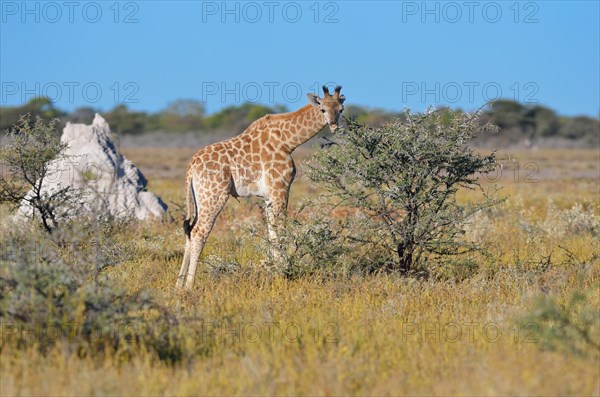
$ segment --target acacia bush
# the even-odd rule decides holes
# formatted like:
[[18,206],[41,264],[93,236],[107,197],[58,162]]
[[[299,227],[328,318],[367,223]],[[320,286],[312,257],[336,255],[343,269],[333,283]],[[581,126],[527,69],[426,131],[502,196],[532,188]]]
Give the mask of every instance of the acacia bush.
[[[398,121],[374,128],[349,120],[346,128],[336,134],[336,141],[330,148],[318,152],[309,164],[307,174],[310,180],[322,187],[331,212],[340,222],[327,225],[339,230],[320,234],[328,239],[329,246],[311,243],[316,249],[312,251],[319,257],[324,257],[323,250],[338,250],[345,245],[347,250],[369,262],[375,268],[407,273],[426,262],[457,261],[463,254],[478,249],[478,245],[463,238],[466,223],[474,214],[497,203],[494,189],[485,189],[479,184],[478,175],[492,171],[496,165],[495,153],[481,155],[468,146],[469,141],[484,132],[497,130],[490,124],[481,124],[478,114],[468,115],[446,110],[414,114],[408,112]],[[458,189],[479,189],[482,193],[479,202],[460,203],[457,199]],[[337,216],[335,211],[344,208],[346,216]]]
[[67,147],[60,140],[60,135],[57,130],[58,118],[47,122],[38,117],[35,121],[31,121],[29,115],[20,116],[20,122],[8,130],[8,142],[0,150],[0,204],[5,204],[15,209],[26,203],[33,209],[34,217],[39,220],[46,232],[50,233],[59,225],[59,220],[72,211],[75,204],[83,198],[84,194],[81,190],[68,186],[64,186],[49,193],[42,190],[45,181],[52,179],[59,171],[51,169],[50,164],[52,160],[64,158],[63,150]]

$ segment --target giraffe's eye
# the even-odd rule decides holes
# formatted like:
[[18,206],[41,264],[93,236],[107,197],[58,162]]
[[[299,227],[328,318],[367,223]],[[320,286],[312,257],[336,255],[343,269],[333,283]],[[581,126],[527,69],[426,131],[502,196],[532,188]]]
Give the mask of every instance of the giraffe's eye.
[[323,113],[327,112],[323,109],[321,109],[321,112]]

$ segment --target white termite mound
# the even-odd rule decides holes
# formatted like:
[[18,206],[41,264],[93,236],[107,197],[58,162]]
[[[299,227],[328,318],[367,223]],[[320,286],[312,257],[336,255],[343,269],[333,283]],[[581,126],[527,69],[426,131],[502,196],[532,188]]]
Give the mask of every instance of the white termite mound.
[[[50,194],[68,186],[80,194],[81,200],[73,204],[65,216],[79,216],[89,214],[97,218],[105,216],[121,219],[126,218],[135,218],[141,220],[161,217],[167,212],[167,206],[158,196],[146,190],[147,180],[136,166],[118,152],[111,138],[110,125],[97,113],[91,125],[67,123],[60,141],[68,146],[58,158],[48,163],[48,173],[42,184],[41,194]],[[23,200],[17,216],[31,218],[34,212],[30,204]]]

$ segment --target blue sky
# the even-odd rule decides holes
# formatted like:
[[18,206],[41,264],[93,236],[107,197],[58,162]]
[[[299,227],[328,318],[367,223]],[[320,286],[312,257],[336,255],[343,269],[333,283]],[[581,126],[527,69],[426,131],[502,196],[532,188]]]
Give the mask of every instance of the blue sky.
[[0,5],[0,106],[19,105],[37,94],[46,94],[65,110],[87,105],[105,110],[123,102],[133,109],[157,111],[179,97],[204,101],[209,112],[246,101],[271,105],[280,103],[292,110],[306,104],[305,95],[325,83],[343,85],[348,103],[394,110],[409,108],[416,110],[443,105],[472,110],[499,96],[548,106],[565,115],[600,114],[599,1],[332,1],[280,2],[165,1],[29,2],[1,0]]

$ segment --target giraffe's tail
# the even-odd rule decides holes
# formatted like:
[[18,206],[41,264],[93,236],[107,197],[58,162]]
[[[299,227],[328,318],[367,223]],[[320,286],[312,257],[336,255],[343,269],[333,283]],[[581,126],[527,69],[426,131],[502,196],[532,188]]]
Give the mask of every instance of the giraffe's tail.
[[[183,228],[187,238],[190,238],[191,233],[197,221],[198,215],[198,210],[195,193],[193,185],[193,178],[191,178],[189,186],[186,192],[187,216],[183,223]],[[190,218],[193,216],[193,219]]]

